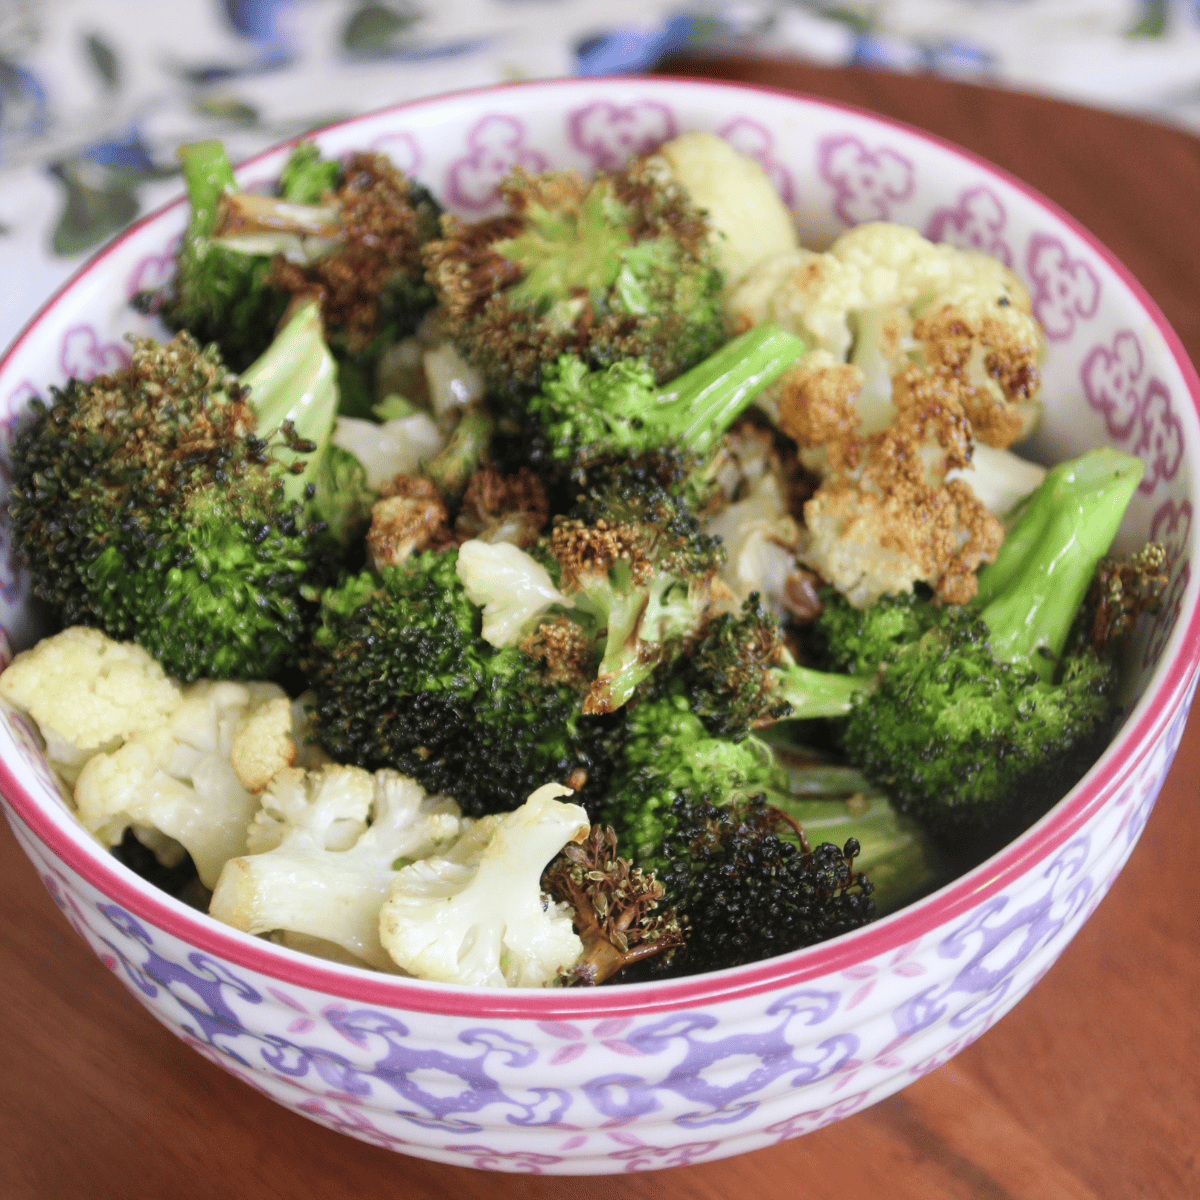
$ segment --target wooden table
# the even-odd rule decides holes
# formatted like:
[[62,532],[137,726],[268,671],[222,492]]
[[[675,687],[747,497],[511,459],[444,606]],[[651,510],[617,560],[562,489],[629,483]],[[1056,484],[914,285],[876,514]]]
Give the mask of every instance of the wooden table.
[[[155,1022],[67,928],[7,831],[0,836],[0,1200],[284,1198],[481,1197],[612,1197],[833,1200],[1074,1200],[1200,1197],[1200,905],[1195,898],[1200,842],[1192,795],[1200,768],[1200,718],[1193,719],[1140,845],[1107,899],[1043,982],[985,1037],[946,1066],[865,1112],[799,1140],[727,1161],[636,1177],[571,1179],[500,1176],[409,1159],[344,1138],[284,1110],[195,1054]],[[765,83],[856,103],[933,131],[996,161],[1051,196],[1115,250],[1160,304],[1194,358],[1200,361],[1200,140],[1155,125],[1055,102],[926,78],[714,58],[675,64],[674,71]]]

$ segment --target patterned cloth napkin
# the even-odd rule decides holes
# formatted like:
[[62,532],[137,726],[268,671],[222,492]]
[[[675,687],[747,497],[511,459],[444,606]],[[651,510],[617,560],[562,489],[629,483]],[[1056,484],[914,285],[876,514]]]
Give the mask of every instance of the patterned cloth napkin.
[[798,56],[811,61],[926,71],[1044,91],[1089,103],[1137,111],[1200,129],[1200,0],[674,0],[446,0],[7,0],[0,0],[0,254],[6,286],[0,293],[0,346],[8,343],[36,307],[104,240],[181,189],[173,150],[181,141],[220,136],[236,159],[326,122],[398,101],[497,81],[643,71],[673,52],[719,45]]

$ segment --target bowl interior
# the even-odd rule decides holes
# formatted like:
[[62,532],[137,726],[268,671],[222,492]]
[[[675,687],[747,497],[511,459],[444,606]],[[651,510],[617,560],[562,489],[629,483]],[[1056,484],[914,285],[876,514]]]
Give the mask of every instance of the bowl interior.
[[[1048,462],[1108,444],[1141,456],[1147,469],[1118,538],[1119,549],[1155,539],[1167,547],[1171,576],[1162,612],[1141,624],[1128,656],[1125,723],[1108,752],[1066,799],[1012,847],[935,895],[838,942],[714,977],[601,991],[634,992],[699,996],[711,987],[767,986],[768,979],[810,977],[833,963],[865,957],[944,921],[1044,853],[1117,787],[1185,694],[1197,661],[1197,584],[1191,576],[1200,385],[1174,333],[1126,270],[1078,225],[1028,188],[973,156],[919,132],[846,107],[771,91],[689,81],[633,79],[560,81],[483,90],[409,104],[332,126],[316,136],[326,154],[378,149],[430,188],[450,210],[474,219],[494,209],[496,184],[512,167],[606,169],[685,130],[712,130],[761,162],[794,212],[804,244],[819,249],[850,226],[872,220],[901,221],[935,240],[982,249],[1010,264],[1025,279],[1050,342],[1042,389],[1046,418],[1022,452]],[[128,305],[131,296],[166,280],[187,214],[181,201],[145,218],[92,260],[46,304],[0,362],[0,472],[9,479],[8,445],[33,400],[70,377],[91,378],[127,361],[126,333],[162,334],[162,330]],[[190,938],[263,969],[303,974],[333,991],[361,995],[366,972],[320,965],[225,929],[141,883],[74,825],[25,719],[0,713],[0,783],[17,812],[58,855],[110,895],[115,888],[149,920],[170,921]],[[5,518],[0,524],[0,630],[5,654],[31,643],[43,628]],[[288,154],[286,145],[249,161],[237,173],[244,187],[273,181]],[[420,983],[375,979],[394,1002],[420,1002]]]

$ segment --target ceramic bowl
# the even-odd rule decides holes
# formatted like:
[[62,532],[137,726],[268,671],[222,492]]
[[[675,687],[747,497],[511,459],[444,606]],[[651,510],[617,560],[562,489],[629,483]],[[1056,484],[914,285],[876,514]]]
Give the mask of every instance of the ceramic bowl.
[[[607,168],[684,130],[713,130],[760,161],[795,212],[805,244],[820,247],[849,226],[877,218],[907,223],[932,238],[983,249],[1010,263],[1027,281],[1051,345],[1045,376],[1046,419],[1029,451],[1049,461],[1108,443],[1142,456],[1147,468],[1119,539],[1126,547],[1155,538],[1170,552],[1170,585],[1160,617],[1140,630],[1128,664],[1126,718],[1105,755],[1053,810],[1001,853],[929,897],[853,934],[763,963],[672,982],[582,990],[474,990],[378,975],[305,957],[226,928],[147,885],[112,858],[73,821],[25,720],[9,712],[0,725],[0,779],[8,821],[66,919],[141,1002],[199,1052],[296,1112],[370,1142],[439,1161],[506,1170],[572,1173],[626,1172],[708,1160],[788,1139],[870,1105],[939,1065],[987,1030],[1043,975],[1097,905],[1134,847],[1176,749],[1195,685],[1200,619],[1193,576],[1200,383],[1165,320],[1120,263],[1070,218],[1005,173],[935,138],[846,107],[781,93],[700,82],[631,79],[547,82],[467,93],[408,104],[331,127],[316,138],[327,154],[367,147],[385,152],[456,211],[475,218],[493,207],[496,184],[512,166]],[[5,445],[31,399],[72,375],[88,379],[126,361],[125,332],[155,332],[127,299],[167,278],[186,213],[181,201],[141,221],[89,263],[36,316],[0,364],[0,434]],[[38,633],[6,529],[0,556],[0,625],[17,649]],[[238,176],[246,184],[273,179],[288,153],[285,146],[245,163]]]

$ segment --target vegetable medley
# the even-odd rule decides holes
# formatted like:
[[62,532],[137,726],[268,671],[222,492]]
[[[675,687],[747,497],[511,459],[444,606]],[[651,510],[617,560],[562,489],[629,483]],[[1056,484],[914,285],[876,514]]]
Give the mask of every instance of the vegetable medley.
[[1122,642],[1162,590],[1163,552],[1153,545],[1120,562],[1105,557],[1142,472],[1139,459],[1102,449],[1046,470],[1010,449],[1037,425],[1044,339],[1022,282],[1003,264],[882,222],[854,228],[821,252],[800,246],[791,216],[759,166],[711,134],[692,133],[596,178],[515,170],[500,188],[500,212],[474,224],[442,212],[429,192],[374,153],[329,161],[309,142],[297,146],[272,194],[241,191],[218,142],[181,149],[192,214],[169,286],[136,302],[175,332],[166,343],[134,337],[127,369],[55,389],[15,437],[10,517],[36,592],[62,626],[0,674],[0,697],[31,715],[80,822],[130,867],[226,924],[328,958],[437,981],[494,986],[584,985],[669,977],[749,963],[844,933],[922,894],[1010,839],[1078,780],[1112,734]]

